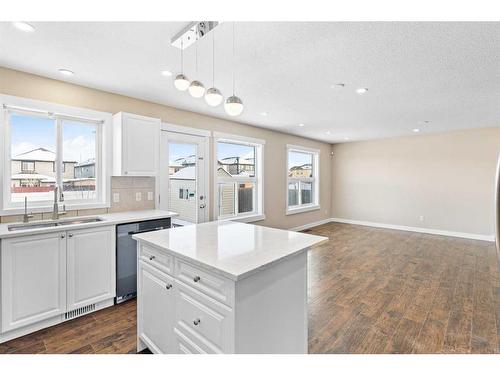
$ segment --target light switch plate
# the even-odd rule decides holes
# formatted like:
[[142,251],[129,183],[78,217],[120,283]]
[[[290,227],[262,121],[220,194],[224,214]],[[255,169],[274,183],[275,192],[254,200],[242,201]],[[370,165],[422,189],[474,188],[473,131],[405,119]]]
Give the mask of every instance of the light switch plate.
[[141,201],[142,199],[142,193],[140,192],[136,192],[136,201]]
[[153,199],[153,192],[150,191],[146,194],[148,194],[147,197],[148,201],[152,201]]
[[120,199],[120,197],[119,193],[113,193],[113,202],[115,203],[119,203]]

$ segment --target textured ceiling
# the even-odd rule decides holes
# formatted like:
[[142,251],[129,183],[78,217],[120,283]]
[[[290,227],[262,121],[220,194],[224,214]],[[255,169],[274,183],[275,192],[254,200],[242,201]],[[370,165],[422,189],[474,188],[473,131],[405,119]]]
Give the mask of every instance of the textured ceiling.
[[[301,22],[283,23],[250,22],[236,24],[236,94],[244,100],[245,110],[237,121],[335,143],[350,140],[370,139],[415,134],[412,129],[419,128],[420,134],[467,128],[500,126],[500,23],[444,23],[334,22],[329,23]],[[146,23],[142,22],[105,22],[53,23],[33,22],[36,32],[24,33],[3,21],[0,25],[0,65],[45,76],[227,119],[222,107],[209,108],[202,99],[195,99],[174,89],[171,78],[161,76],[160,71],[167,69],[175,73],[180,71],[180,52],[168,42],[187,22]],[[231,48],[232,22],[219,25],[215,31],[215,83],[225,96],[231,95],[232,52]],[[195,47],[185,51],[185,74],[192,79],[196,78],[211,87],[212,43],[210,34],[198,43],[199,75],[195,75]],[[60,67],[75,71],[74,77],[64,77],[57,72]],[[370,88],[365,95],[357,95],[355,90],[361,87]],[[334,83],[345,83],[345,88],[331,88]]]

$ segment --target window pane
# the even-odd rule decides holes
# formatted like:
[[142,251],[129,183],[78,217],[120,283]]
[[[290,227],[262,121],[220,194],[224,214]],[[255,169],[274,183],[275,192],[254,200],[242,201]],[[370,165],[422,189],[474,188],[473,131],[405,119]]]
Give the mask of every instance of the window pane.
[[300,177],[312,177],[313,154],[304,152],[293,151],[289,151],[288,160],[288,175],[295,178]]
[[254,193],[254,183],[238,183],[238,213],[247,213],[253,211]]
[[299,183],[297,182],[289,182],[288,187],[288,205],[290,206],[294,206],[299,204]]
[[97,175],[96,164],[96,147],[97,125],[80,122],[62,120],[63,148],[62,152],[63,164],[61,166],[64,197],[65,201],[78,200],[93,200],[97,199],[96,182]]
[[191,144],[168,142],[169,162],[169,209],[179,214],[173,221],[180,220],[195,223],[197,222],[197,206],[198,198],[196,192],[196,177],[197,144]]
[[312,191],[312,183],[310,182],[304,182],[300,181],[301,189],[301,204],[310,204],[313,202]]
[[255,147],[246,145],[223,142],[217,142],[218,173],[219,177],[241,176],[246,177],[255,177]]
[[31,202],[49,201],[52,200],[56,176],[53,167],[56,156],[56,127],[55,120],[47,118],[12,113],[9,117],[10,119],[11,145],[11,203],[23,203],[25,196]]
[[233,215],[236,213],[235,210],[236,205],[235,203],[236,197],[235,184],[231,182],[231,183],[218,183],[219,205],[219,216],[229,215]]

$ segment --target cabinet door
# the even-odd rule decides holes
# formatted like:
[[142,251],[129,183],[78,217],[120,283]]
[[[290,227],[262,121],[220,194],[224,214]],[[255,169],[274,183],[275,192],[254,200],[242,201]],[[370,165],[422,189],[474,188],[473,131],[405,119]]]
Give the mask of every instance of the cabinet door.
[[115,297],[115,242],[114,227],[99,227],[97,228],[68,231],[67,236],[67,300],[68,311]]
[[8,331],[35,323],[62,314],[66,312],[66,237],[65,233],[57,233],[29,236],[1,240],[1,290],[2,332]]
[[158,353],[174,353],[174,348],[173,326],[174,318],[174,295],[173,290],[174,286],[173,279],[167,275],[159,271],[140,260],[139,262],[138,287],[138,338],[148,346],[151,351]]
[[159,153],[160,125],[161,120],[128,114],[123,114],[122,121],[122,146],[123,174],[130,176],[156,176],[158,171]]

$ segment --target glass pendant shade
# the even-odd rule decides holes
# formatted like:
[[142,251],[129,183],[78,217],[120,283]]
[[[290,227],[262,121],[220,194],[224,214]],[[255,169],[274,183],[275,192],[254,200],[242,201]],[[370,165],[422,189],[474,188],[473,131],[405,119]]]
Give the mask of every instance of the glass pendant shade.
[[223,100],[223,97],[221,93],[217,88],[213,87],[207,90],[205,96],[205,100],[207,104],[213,107],[215,107],[221,104]]
[[188,79],[185,75],[181,74],[178,74],[175,79],[174,82],[174,86],[180,91],[186,91],[188,88],[190,84],[189,80]]
[[229,115],[232,116],[239,116],[243,111],[243,104],[241,100],[241,99],[236,96],[233,95],[227,99],[224,105],[225,112]]
[[200,82],[196,80],[193,80],[189,86],[188,90],[192,97],[193,96],[195,98],[201,98],[205,93],[205,89],[204,85]]

